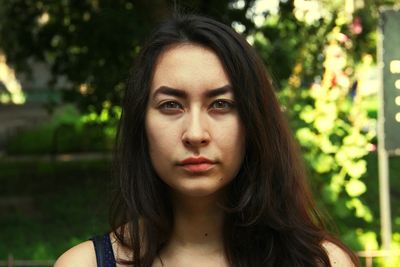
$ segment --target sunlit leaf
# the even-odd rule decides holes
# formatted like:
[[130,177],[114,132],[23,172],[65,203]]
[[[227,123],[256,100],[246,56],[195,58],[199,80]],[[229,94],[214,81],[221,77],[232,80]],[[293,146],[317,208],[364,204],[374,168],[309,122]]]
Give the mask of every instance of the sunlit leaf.
[[366,191],[366,185],[362,182],[359,180],[355,179],[351,179],[351,180],[347,182],[346,187],[346,192],[350,195],[348,196],[356,197],[360,196],[362,194]]
[[365,231],[361,229],[357,229],[357,234],[358,238],[363,245],[364,243],[364,249],[367,250],[375,250],[379,249],[378,239],[377,234],[371,231],[363,232]]
[[315,160],[312,164],[315,170],[319,173],[325,173],[331,170],[332,170],[334,164],[334,160],[332,156],[324,154],[319,154]]
[[347,162],[349,163],[345,165],[348,175],[354,178],[359,178],[366,173],[366,161],[364,160],[360,160],[356,162]]
[[313,144],[315,141],[316,135],[309,129],[311,128],[300,128],[302,129],[298,129],[296,133],[296,136],[301,143],[305,145],[308,144]]
[[332,130],[334,126],[334,118],[329,116],[319,116],[315,119],[314,124],[314,126],[320,133],[324,133],[328,132]]
[[306,123],[310,123],[314,121],[316,116],[316,112],[311,106],[307,105],[308,106],[303,107],[300,114],[300,118],[304,120]]
[[370,222],[372,221],[372,214],[368,207],[364,204],[362,203],[360,199],[356,198],[353,198],[346,202],[346,206],[351,209],[355,209],[355,213],[356,217],[363,218],[365,221]]

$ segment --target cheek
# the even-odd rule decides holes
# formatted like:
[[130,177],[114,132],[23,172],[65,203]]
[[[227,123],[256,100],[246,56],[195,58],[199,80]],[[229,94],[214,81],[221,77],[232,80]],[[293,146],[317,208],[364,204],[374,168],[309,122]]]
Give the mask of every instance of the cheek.
[[163,142],[159,142],[155,141],[149,148],[150,155],[152,162],[155,167],[160,166],[169,166],[169,163],[171,163],[173,158],[174,158],[173,155],[175,151],[176,144]]
[[240,121],[236,118],[235,120],[230,121],[224,125],[220,125],[220,127],[216,127],[217,131],[215,135],[216,136],[218,136],[218,143],[226,149],[234,151],[240,151],[244,145],[244,130],[242,125]]
[[244,128],[237,118],[218,130],[219,134],[214,135],[219,137],[216,141],[220,149],[225,160],[233,164],[235,169],[240,167],[241,164],[244,157],[245,149],[245,135]]
[[176,133],[173,131],[171,131],[171,125],[168,121],[164,120],[159,120],[154,116],[150,116],[150,118],[146,119],[146,133],[149,145],[149,152],[153,162],[157,162],[161,159],[166,160],[166,156],[170,157],[173,153],[176,147]]

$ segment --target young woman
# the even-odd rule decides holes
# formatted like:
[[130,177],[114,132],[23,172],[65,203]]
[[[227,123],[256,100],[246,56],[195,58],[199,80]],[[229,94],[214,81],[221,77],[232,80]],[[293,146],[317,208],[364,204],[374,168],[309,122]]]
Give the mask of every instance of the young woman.
[[111,233],[80,244],[63,254],[57,261],[55,266],[133,266],[137,267],[224,266],[240,267],[279,266],[355,266],[359,264],[353,253],[324,230],[306,184],[306,178],[298,151],[276,97],[271,82],[261,61],[245,39],[228,27],[214,20],[199,16],[189,15],[172,18],[159,26],[142,49],[128,83],[118,137],[119,192],[116,199]]

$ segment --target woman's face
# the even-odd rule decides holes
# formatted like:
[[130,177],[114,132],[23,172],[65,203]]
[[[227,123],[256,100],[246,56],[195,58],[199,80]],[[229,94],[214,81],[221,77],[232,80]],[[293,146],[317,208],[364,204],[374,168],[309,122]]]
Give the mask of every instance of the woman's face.
[[229,80],[219,59],[212,50],[193,44],[181,44],[165,50],[159,57],[156,63],[147,108],[145,122],[151,160],[157,175],[176,193],[191,196],[207,196],[218,192],[234,178],[238,172],[242,163],[245,151],[245,139],[243,126],[238,113],[232,88]]

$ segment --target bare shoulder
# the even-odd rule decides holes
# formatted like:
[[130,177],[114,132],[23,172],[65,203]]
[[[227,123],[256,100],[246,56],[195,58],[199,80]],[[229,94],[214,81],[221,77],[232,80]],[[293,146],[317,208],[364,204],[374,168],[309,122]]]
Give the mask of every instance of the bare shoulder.
[[337,245],[332,242],[328,241],[324,241],[322,245],[326,251],[330,260],[332,267],[354,267],[354,264],[351,259],[349,255],[341,248]]
[[97,267],[96,258],[93,242],[91,241],[86,241],[73,247],[60,256],[55,263],[54,267],[79,267],[83,266],[88,267]]

